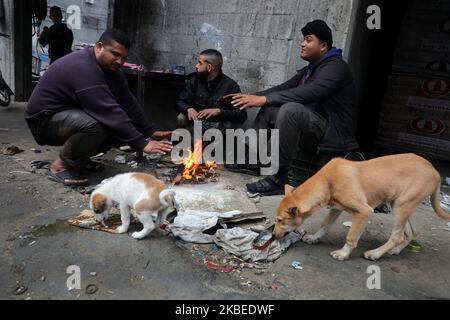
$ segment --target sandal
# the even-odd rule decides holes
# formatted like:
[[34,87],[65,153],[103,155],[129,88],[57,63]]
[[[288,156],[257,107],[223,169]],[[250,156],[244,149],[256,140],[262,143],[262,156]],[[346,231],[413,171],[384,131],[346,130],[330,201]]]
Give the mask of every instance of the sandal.
[[65,186],[70,186],[68,187],[77,186],[85,186],[89,185],[89,181],[88,179],[81,176],[77,173],[71,170],[66,170],[61,172],[55,173],[54,173],[49,170],[48,174],[48,178],[51,180],[56,182],[61,183]]
[[35,160],[30,163],[31,168],[34,169],[47,169],[49,170],[52,163],[52,161],[48,160]]
[[103,163],[95,161],[89,160],[85,167],[85,168],[88,172],[97,173],[101,172],[105,170],[105,166]]
[[278,178],[274,176],[269,176],[265,178],[254,183],[248,184],[246,185],[247,187],[248,192],[255,194],[256,193],[262,196],[283,195],[284,195],[284,186],[282,186],[278,183],[280,182]]

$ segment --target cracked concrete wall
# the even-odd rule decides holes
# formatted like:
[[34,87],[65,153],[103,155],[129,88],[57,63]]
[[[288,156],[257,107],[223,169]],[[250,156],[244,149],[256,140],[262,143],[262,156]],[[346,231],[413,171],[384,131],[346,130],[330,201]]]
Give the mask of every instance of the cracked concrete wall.
[[[4,0],[3,3],[3,14],[4,15],[0,14],[0,33],[6,34],[10,36],[10,38],[0,37],[0,68],[2,72],[4,78],[13,91],[15,90],[14,85],[14,58],[13,35],[13,0]],[[14,96],[11,98],[14,99]]]
[[315,19],[323,19],[329,24],[333,31],[336,46],[345,49],[353,9],[355,0],[231,0],[227,1],[217,0],[150,0],[128,1],[116,0],[114,25],[127,30],[132,34],[135,45],[130,57],[130,62],[144,63],[149,69],[158,70],[167,68],[172,64],[186,65],[187,72],[194,72],[198,52],[208,48],[215,48],[221,51],[225,58],[224,72],[238,81],[244,92],[253,92],[277,85],[294,75],[296,70],[304,66],[305,62],[300,59],[299,48],[302,37],[301,28],[308,22]]

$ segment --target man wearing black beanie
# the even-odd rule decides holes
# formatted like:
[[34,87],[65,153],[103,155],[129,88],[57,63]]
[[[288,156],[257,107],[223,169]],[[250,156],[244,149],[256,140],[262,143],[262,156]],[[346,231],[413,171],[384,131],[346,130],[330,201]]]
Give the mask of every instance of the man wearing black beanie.
[[[301,58],[309,62],[308,66],[298,71],[293,78],[278,86],[252,95],[236,94],[228,96],[234,106],[242,110],[255,107],[261,108],[255,121],[254,129],[279,129],[279,170],[275,175],[267,177],[255,183],[247,184],[248,192],[264,195],[284,194],[284,185],[289,183],[288,178],[288,171],[297,145],[304,151],[315,154],[322,152],[340,153],[356,149],[358,145],[355,138],[355,133],[357,116],[356,91],[350,69],[342,57],[342,50],[333,47],[332,31],[323,20],[315,20],[306,24],[302,31],[304,38],[301,44]],[[243,172],[253,168],[247,164],[227,166],[230,170]]]

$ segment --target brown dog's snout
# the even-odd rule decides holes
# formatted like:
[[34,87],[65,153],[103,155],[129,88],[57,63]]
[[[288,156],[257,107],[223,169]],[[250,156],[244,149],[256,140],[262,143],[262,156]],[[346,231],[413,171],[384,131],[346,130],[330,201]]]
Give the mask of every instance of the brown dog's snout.
[[282,230],[280,230],[280,229],[276,224],[275,226],[272,233],[273,237],[277,240],[280,240],[285,234],[286,233]]

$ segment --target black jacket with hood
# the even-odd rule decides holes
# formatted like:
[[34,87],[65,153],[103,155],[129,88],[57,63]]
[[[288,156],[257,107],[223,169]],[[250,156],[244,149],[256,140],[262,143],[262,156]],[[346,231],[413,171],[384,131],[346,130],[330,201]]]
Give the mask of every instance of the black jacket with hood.
[[320,61],[313,65],[310,65],[298,71],[296,75],[285,83],[265,91],[256,93],[257,95],[266,96],[268,105],[272,106],[279,107],[289,102],[294,102],[302,104],[309,108],[327,120],[327,128],[318,151],[341,152],[349,151],[358,148],[358,144],[355,138],[356,125],[358,113],[356,98],[356,90],[351,72],[348,65],[342,58],[342,50],[333,47]]

